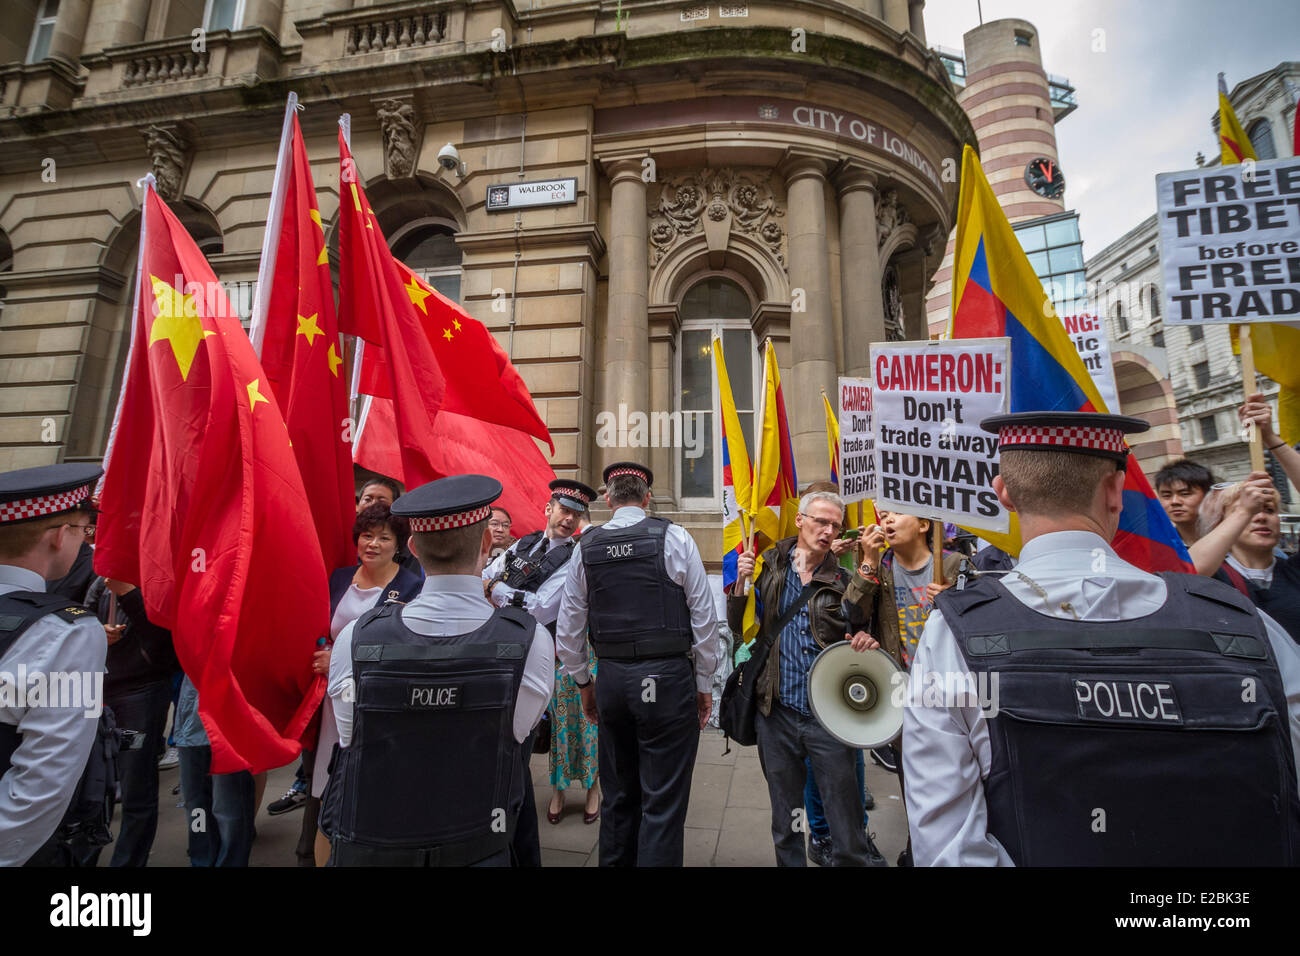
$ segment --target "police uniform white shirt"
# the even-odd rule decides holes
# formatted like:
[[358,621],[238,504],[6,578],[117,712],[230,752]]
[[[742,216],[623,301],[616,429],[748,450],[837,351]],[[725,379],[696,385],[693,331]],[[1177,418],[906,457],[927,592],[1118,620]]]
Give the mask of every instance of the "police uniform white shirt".
[[[1015,865],[998,840],[987,832],[987,811],[983,783],[990,770],[991,750],[987,721],[979,705],[927,707],[915,692],[908,694],[904,714],[902,752],[906,804],[915,865]],[[1023,546],[1017,570],[1001,576],[1001,581],[1019,602],[1050,617],[1096,621],[1130,620],[1153,613],[1166,602],[1165,581],[1122,560],[1099,535],[1082,531],[1064,531],[1038,536]],[[968,667],[939,609],[929,616],[911,670],[912,680],[924,681],[927,674],[968,674]],[[1281,627],[1261,611],[1285,689],[1293,749],[1300,769],[1300,650]],[[1033,581],[1046,597],[1018,575],[1017,571]]]
[[[420,595],[401,609],[402,623],[417,633],[430,636],[453,636],[474,631],[492,616],[494,610],[484,597],[482,581],[477,575],[434,575],[426,576]],[[516,741],[522,743],[540,720],[550,701],[554,682],[553,664],[554,644],[548,631],[539,624],[529,651],[515,704],[512,727]],[[341,630],[332,648],[327,691],[331,698],[341,746],[349,745],[352,733],[355,692],[352,674],[352,643],[354,621]]]
[[[20,664],[25,665],[27,691],[31,689],[31,674],[46,674],[46,693],[50,692],[48,674],[104,673],[107,644],[105,631],[93,613],[73,623],[50,613],[31,625],[0,658],[0,723],[16,726],[23,737],[11,758],[11,765],[0,780],[0,866],[21,866],[51,837],[62,820],[86,766],[99,721],[95,705],[102,706],[102,677],[95,693],[101,696],[65,706],[40,706],[17,706],[16,688]],[[32,570],[0,564],[0,595],[15,590],[45,592],[45,581]]]
[[[670,523],[665,534],[664,563],[669,578],[684,589],[691,620],[697,691],[710,694],[713,675],[720,662],[722,647],[715,604],[701,558],[693,538],[680,526]],[[588,611],[587,582],[580,552],[584,542],[580,539],[568,564],[557,623],[557,654],[564,672],[584,684],[588,679],[587,623]],[[639,506],[624,506],[615,511],[610,521],[601,526],[612,529],[628,527],[644,519],[647,514]]]
[[[534,616],[540,624],[547,625],[556,622],[564,588],[566,564],[544,581],[536,592],[521,591],[524,609]],[[551,538],[543,534],[542,539],[534,545],[534,550],[523,557],[540,562],[551,549],[570,540],[562,537]],[[519,542],[517,541],[485,567],[482,578],[485,583],[504,571],[508,554],[517,552]],[[518,589],[507,587],[504,582],[499,582],[491,589],[491,602],[499,608],[509,604]]]

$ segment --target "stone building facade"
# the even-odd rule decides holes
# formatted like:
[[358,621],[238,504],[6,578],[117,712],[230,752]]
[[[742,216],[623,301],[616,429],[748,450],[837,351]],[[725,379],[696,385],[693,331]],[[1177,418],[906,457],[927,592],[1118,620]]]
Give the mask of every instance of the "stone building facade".
[[[953,223],[958,185],[940,172],[975,136],[944,68],[924,42],[923,0],[807,0],[700,4],[657,0],[442,0],[371,3],[349,0],[60,0],[21,0],[0,49],[0,395],[0,469],[102,456],[120,384],[139,221],[137,179],[150,170],[243,311],[252,300],[285,97],[294,90],[333,256],[337,256],[337,116],[350,112],[357,169],[393,251],[490,327],[508,348],[556,440],[556,472],[598,480],[603,464],[629,455],[648,459],[656,473],[657,507],[696,527],[706,554],[715,553],[721,477],[710,340],[721,334],[747,429],[752,427],[759,350],[770,337],[780,359],[801,482],[826,476],[821,387],[833,394],[837,374],[865,374],[871,341],[925,335],[924,297]],[[570,177],[576,181],[572,203],[489,211],[488,187]],[[621,411],[679,418],[675,435],[598,442],[598,422]],[[464,166],[438,163],[443,144],[453,144]]]

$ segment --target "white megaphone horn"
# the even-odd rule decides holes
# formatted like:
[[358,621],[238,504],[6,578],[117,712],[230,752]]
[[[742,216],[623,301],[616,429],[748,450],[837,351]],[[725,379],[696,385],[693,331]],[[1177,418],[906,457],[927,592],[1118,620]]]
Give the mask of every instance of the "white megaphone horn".
[[808,696],[814,716],[833,737],[852,748],[871,749],[891,742],[902,732],[903,707],[894,700],[893,687],[905,674],[889,654],[880,649],[857,653],[847,640],[830,645],[818,655],[809,673]]

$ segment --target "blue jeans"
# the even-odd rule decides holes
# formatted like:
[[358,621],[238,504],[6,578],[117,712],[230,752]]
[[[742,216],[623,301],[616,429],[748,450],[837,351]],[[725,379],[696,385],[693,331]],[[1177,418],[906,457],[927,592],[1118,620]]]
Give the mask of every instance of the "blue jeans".
[[255,783],[252,775],[246,771],[210,776],[211,747],[179,747],[181,780],[187,820],[190,865],[194,867],[247,867],[251,850],[255,809]]
[[[829,837],[830,831],[824,812],[820,793],[812,770],[811,761],[806,759],[807,773],[804,792],[804,800],[809,828],[811,836],[819,840],[824,840]],[[865,769],[863,751],[857,750],[855,754],[855,770],[859,792],[865,794]],[[864,808],[863,819],[864,831],[868,826],[868,815]]]

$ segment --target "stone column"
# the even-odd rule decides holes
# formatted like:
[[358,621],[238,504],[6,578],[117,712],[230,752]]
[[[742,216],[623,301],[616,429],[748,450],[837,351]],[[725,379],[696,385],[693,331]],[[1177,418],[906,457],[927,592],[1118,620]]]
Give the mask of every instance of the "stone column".
[[280,32],[282,12],[281,0],[245,0],[243,16],[238,28],[243,29],[260,26],[264,28],[274,36],[278,37]]
[[[782,388],[790,421],[796,463],[806,468],[825,460],[825,426],[820,391],[824,387],[829,395],[835,390],[837,376],[825,208],[828,162],[819,156],[790,151],[779,168],[787,183],[787,221],[789,275],[794,305],[791,315],[791,386]],[[801,301],[804,311],[796,311]]]
[[900,33],[907,33],[910,28],[910,13],[908,0],[882,0],[883,18],[888,25]]
[[846,163],[834,179],[839,194],[841,254],[841,288],[844,371],[845,376],[869,377],[870,343],[886,340],[881,292],[881,271],[876,223],[876,177],[859,163]]
[[90,0],[61,0],[48,54],[51,58],[58,59],[74,66],[80,62],[91,5]]
[[922,45],[926,44],[923,11],[926,0],[909,0],[909,29],[915,35]]
[[[608,298],[605,331],[602,400],[597,412],[606,411],[621,419],[619,405],[625,405],[627,413],[650,414],[648,304],[648,262],[647,189],[642,177],[641,157],[632,157],[607,163],[606,172],[611,184],[610,236],[608,244]],[[626,459],[646,461],[648,449],[623,447],[597,448],[598,472],[611,462]],[[656,475],[659,482],[670,481],[669,475]]]
[[105,47],[131,44],[143,41],[146,34],[146,27],[150,6],[150,0],[123,0],[112,7],[106,33]]

